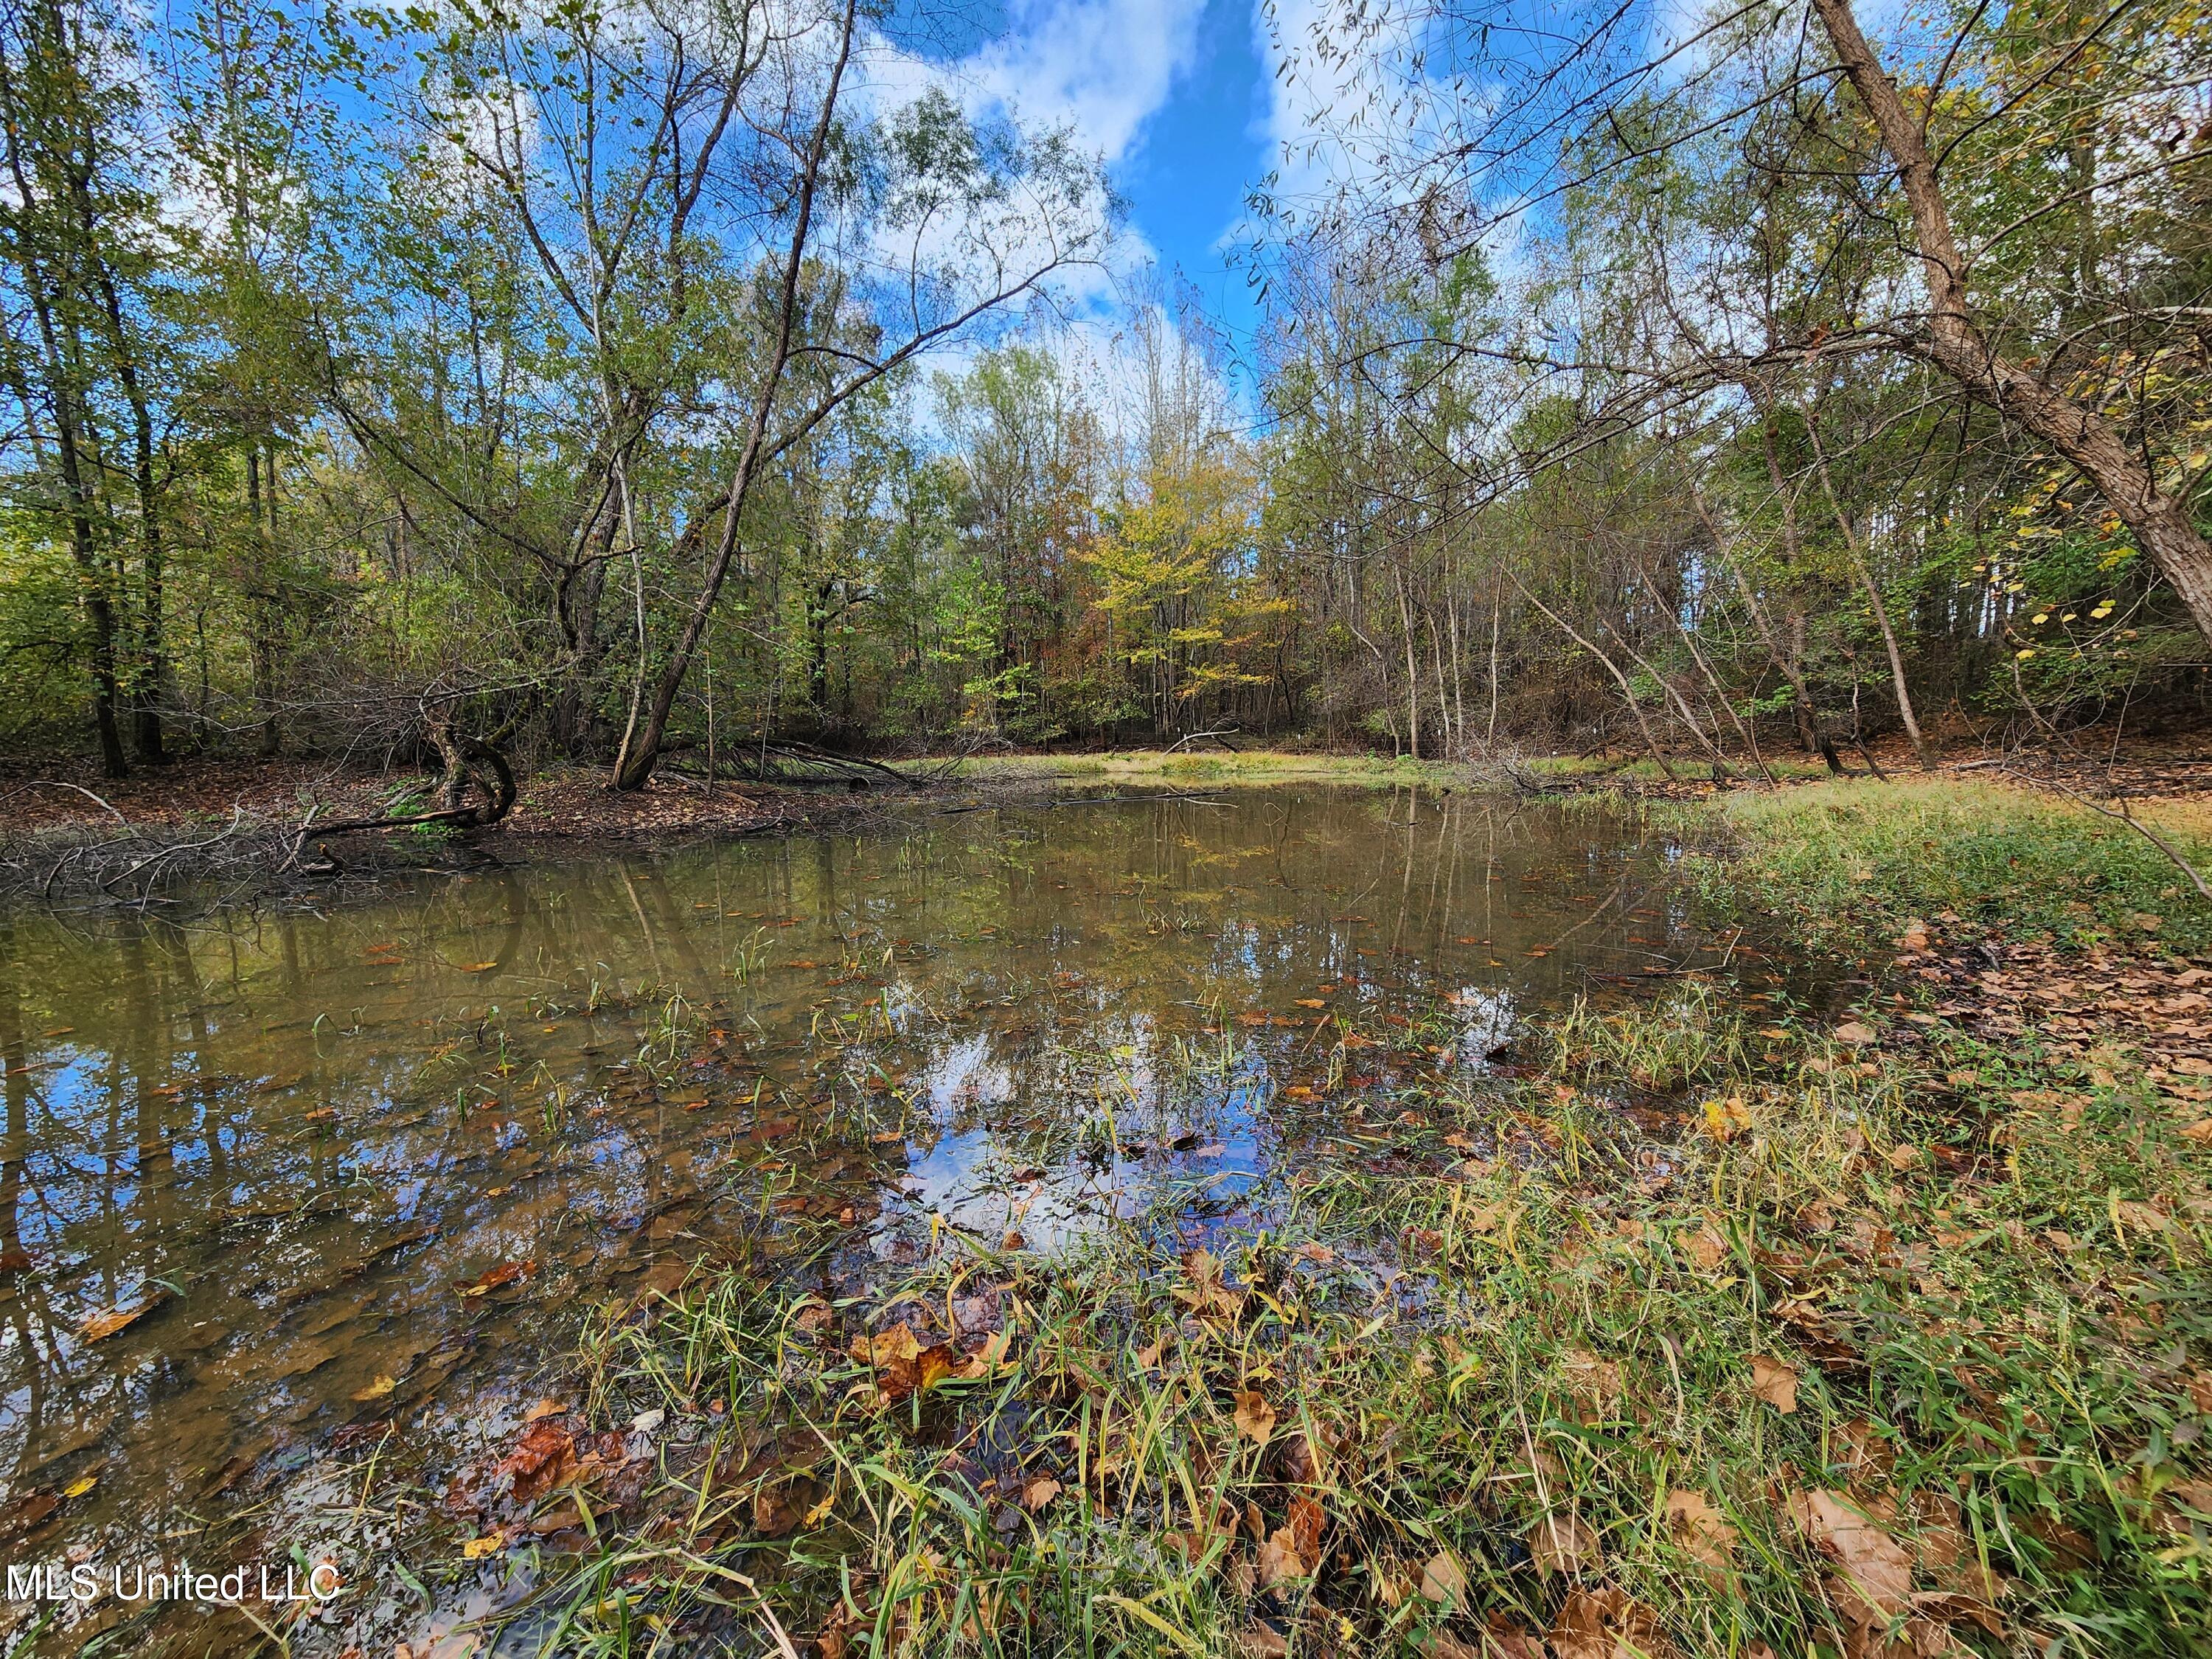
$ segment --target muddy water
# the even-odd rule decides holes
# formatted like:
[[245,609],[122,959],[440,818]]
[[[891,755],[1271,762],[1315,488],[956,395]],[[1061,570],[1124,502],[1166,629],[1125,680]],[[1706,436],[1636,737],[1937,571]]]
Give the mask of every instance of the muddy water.
[[[513,1431],[532,1398],[556,1389],[585,1311],[678,1279],[694,1258],[790,1248],[842,1273],[911,1256],[933,1224],[1044,1247],[1103,1213],[1158,1199],[1233,1216],[1252,1180],[1335,1126],[1327,1103],[1346,1085],[1386,1089],[1403,1056],[1341,1044],[1338,1017],[1384,1030],[1449,1004],[1452,1034],[1414,1055],[1437,1075],[1479,1071],[1528,1012],[1722,958],[1759,978],[1764,964],[1698,930],[1667,878],[1670,852],[1609,819],[1435,794],[1299,791],[951,812],[925,810],[883,832],[396,881],[368,902],[117,921],[19,915],[0,924],[0,1045],[6,1067],[0,1224],[0,1563],[94,1571],[94,1599],[0,1602],[0,1620],[48,1651],[235,1650],[252,1632],[237,1616],[137,1602],[127,1575],[144,1565],[274,1571],[332,1556],[349,1589],[301,1632],[296,1651],[390,1650],[450,1577],[458,1543],[437,1517],[439,1485]],[[375,1462],[419,1482],[420,1501],[370,1499]]]

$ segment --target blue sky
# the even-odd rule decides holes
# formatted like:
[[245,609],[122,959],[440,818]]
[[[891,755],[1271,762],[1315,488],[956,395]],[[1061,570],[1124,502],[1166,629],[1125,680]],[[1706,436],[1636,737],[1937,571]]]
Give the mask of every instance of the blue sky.
[[1246,193],[1274,162],[1274,147],[1266,128],[1272,107],[1269,75],[1254,43],[1252,8],[1245,0],[1208,0],[1198,21],[1194,54],[1173,82],[1167,99],[1143,126],[1133,153],[1116,171],[1117,183],[1130,202],[1133,222],[1166,267],[1177,269],[1204,295],[1208,308],[1240,340],[1255,313],[1243,272],[1226,268],[1219,246],[1222,237],[1243,217]]
[[[1258,313],[1243,270],[1232,268],[1224,246],[1245,218],[1247,193],[1278,163],[1283,136],[1300,131],[1297,86],[1274,75],[1276,46],[1253,0],[974,0],[951,18],[939,3],[919,7],[890,26],[896,47],[959,87],[971,110],[1000,106],[1029,126],[1069,126],[1085,148],[1101,155],[1129,210],[1127,232],[1115,256],[1115,276],[1123,282],[1151,260],[1194,287],[1234,351],[1244,347]],[[1107,326],[1122,312],[1123,286],[1100,276],[1073,298],[1077,311]],[[1276,11],[1295,40],[1329,0],[1276,0]]]

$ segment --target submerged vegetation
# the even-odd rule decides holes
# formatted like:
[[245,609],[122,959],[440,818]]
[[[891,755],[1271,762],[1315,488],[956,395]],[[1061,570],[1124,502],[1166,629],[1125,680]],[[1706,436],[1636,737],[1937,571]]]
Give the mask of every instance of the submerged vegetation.
[[[468,1553],[529,1553],[532,1506],[582,1505],[582,1554],[551,1557],[522,1625],[550,1650],[871,1653],[1516,1656],[2105,1654],[2212,1651],[2212,1021],[2179,906],[2160,934],[2045,905],[2033,881],[2063,868],[2094,911],[2155,899],[2130,831],[1995,791],[1867,788],[1851,800],[1810,791],[1731,813],[1737,854],[1707,881],[1815,921],[1828,944],[1886,961],[1843,1021],[1758,1009],[1694,976],[1639,1004],[1578,1006],[1522,1034],[1474,1078],[1380,1093],[1334,1071],[1325,1148],[1214,1202],[1206,1177],[1052,1247],[933,1224],[926,1247],[831,1275],[805,1249],[710,1262],[608,1313],[588,1346],[589,1403],[547,1427],[563,1444],[589,1420],[681,1424],[632,1510],[600,1513],[579,1492],[529,1493]],[[1336,1018],[1338,1051],[1449,1046],[1462,1028],[1449,1000],[1402,1028]],[[1185,1051],[1183,1089],[1220,1087],[1237,1037]],[[1928,856],[1926,840],[1971,819],[1955,859]],[[2014,1016],[2038,999],[2063,1011],[2031,1025]]]

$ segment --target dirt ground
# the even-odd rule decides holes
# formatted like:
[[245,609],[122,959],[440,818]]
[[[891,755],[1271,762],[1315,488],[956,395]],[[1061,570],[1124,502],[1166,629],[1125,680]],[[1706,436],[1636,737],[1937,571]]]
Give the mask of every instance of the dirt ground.
[[[171,830],[228,821],[234,811],[264,823],[297,824],[313,810],[320,821],[376,816],[402,785],[421,786],[418,775],[350,773],[330,762],[282,759],[188,762],[118,780],[101,779],[94,768],[77,765],[0,768],[0,826],[6,833],[38,835],[122,827]],[[608,789],[600,769],[564,767],[524,775],[517,804],[505,820],[486,834],[501,837],[576,836],[635,839],[757,832],[843,806],[847,797],[830,792],[701,783],[670,774],[641,791],[622,794]]]

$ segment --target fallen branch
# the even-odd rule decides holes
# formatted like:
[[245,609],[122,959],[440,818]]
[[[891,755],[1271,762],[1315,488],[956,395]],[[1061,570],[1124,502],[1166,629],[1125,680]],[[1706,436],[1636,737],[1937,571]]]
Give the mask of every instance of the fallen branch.
[[2144,823],[2133,817],[2124,797],[2120,798],[2120,810],[2115,811],[2053,779],[2040,779],[2008,766],[2003,771],[2031,786],[2045,787],[2057,791],[2100,815],[2118,820],[2140,833],[2189,878],[2200,897],[2212,903],[2212,887],[2196,866],[2168,840]]

